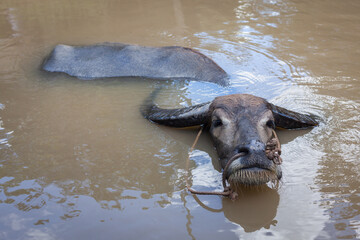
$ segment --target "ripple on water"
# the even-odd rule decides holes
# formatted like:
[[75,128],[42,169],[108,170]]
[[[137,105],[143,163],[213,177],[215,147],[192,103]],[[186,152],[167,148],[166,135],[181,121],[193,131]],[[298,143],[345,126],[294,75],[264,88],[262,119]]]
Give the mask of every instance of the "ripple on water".
[[[307,72],[300,68],[295,66],[290,62],[286,60],[278,58],[272,51],[272,46],[268,46],[256,42],[253,37],[251,41],[236,41],[236,37],[233,41],[224,39],[218,36],[215,37],[205,33],[200,33],[195,35],[201,39],[201,52],[210,57],[222,67],[230,76],[230,85],[220,90],[216,87],[209,89],[207,95],[211,95],[217,93],[222,95],[236,93],[247,93],[252,94],[269,99],[280,94],[294,84],[294,79],[307,76]],[[210,87],[195,88],[197,84],[192,84],[188,87],[194,87],[193,91],[201,89],[200,93]],[[213,44],[217,46],[216,50],[209,50]]]

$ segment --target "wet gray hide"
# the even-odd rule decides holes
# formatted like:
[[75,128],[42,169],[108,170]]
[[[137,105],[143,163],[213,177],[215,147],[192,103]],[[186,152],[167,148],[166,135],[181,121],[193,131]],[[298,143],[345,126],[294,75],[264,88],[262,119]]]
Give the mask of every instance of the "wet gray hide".
[[226,86],[228,77],[225,71],[212,60],[204,55],[192,49],[188,48],[174,46],[164,47],[149,47],[116,43],[103,43],[99,44],[86,46],[79,46],[57,45],[51,53],[45,60],[43,66],[43,70],[51,72],[63,72],[69,75],[83,79],[88,79],[114,77],[141,77],[159,79],[182,79],[211,82]]

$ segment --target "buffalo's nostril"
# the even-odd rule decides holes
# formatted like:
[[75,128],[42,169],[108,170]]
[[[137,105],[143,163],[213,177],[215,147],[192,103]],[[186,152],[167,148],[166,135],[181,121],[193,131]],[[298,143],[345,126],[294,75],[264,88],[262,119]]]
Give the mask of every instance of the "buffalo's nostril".
[[241,147],[237,149],[237,153],[243,153],[241,154],[245,155],[249,154],[249,148],[245,147]]

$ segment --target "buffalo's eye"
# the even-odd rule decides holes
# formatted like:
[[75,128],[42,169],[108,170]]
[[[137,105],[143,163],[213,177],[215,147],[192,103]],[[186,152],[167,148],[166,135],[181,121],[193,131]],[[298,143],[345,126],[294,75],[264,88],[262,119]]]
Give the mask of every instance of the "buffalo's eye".
[[215,121],[214,119],[212,123],[213,127],[218,127],[223,125],[222,121],[220,119],[216,119]]
[[269,120],[266,122],[266,126],[270,128],[275,129],[275,122],[273,120]]

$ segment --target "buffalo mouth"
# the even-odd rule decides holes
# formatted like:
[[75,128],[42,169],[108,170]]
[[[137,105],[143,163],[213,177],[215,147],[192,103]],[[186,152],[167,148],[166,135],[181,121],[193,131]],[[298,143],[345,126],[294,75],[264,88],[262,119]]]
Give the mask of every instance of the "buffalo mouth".
[[275,174],[271,171],[267,169],[264,169],[256,167],[251,167],[253,168],[248,168],[240,169],[234,172],[232,172],[228,178],[228,182],[229,182],[231,186],[252,185],[260,185],[265,184],[270,181],[278,179]]
[[257,186],[265,184],[269,182],[276,183],[280,180],[282,175],[280,167],[275,165],[274,163],[267,158],[261,157],[263,158],[245,157],[239,157],[232,162],[227,170],[226,174],[226,178],[230,185],[232,189],[238,189],[244,186]]

